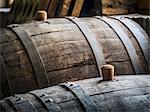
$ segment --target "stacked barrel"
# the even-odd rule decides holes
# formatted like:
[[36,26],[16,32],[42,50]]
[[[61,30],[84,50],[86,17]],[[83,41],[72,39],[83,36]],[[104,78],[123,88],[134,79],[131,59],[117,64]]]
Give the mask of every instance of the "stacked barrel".
[[[14,19],[21,22],[25,20],[21,17],[30,17],[29,20],[34,17],[39,9],[43,11],[38,11],[39,19],[44,21],[32,21],[22,24],[12,24],[0,29],[0,100],[0,111],[5,112],[17,111],[24,112],[62,112],[122,112],[120,111],[129,112],[148,112],[150,108],[150,75],[150,40],[146,27],[136,23],[134,17],[120,16],[99,16],[79,18],[75,17],[69,17],[61,18],[67,15],[78,16],[79,17],[84,0],[44,0],[44,2],[35,0],[37,4],[26,5],[31,2],[29,0],[24,0],[20,1],[15,1],[11,11],[12,13],[21,15]],[[99,8],[90,11],[96,15],[101,13],[99,7],[103,6],[103,12],[107,15],[120,14],[125,13],[134,12],[134,8],[129,6],[134,6],[135,1],[119,0],[113,1],[109,0],[103,1],[103,4],[95,4],[100,2],[99,0],[95,0],[94,5]],[[19,4],[24,4],[21,11],[17,13],[17,8],[20,7]],[[49,17],[62,17],[47,19],[46,17],[46,11]]]
[[124,76],[116,77],[116,80],[112,81],[102,82],[100,78],[96,78],[79,81],[73,82],[62,83],[62,84],[50,87],[45,89],[32,91],[26,94],[21,94],[12,96],[0,101],[0,111],[3,112],[12,112],[16,111],[23,112],[111,112],[149,112],[150,106],[150,76],[143,75],[141,76]]

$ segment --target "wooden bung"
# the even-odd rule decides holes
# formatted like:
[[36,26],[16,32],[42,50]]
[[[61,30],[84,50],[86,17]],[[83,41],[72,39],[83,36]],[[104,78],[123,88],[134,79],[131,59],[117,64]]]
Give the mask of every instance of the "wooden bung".
[[105,81],[114,80],[114,66],[110,65],[104,65],[101,67],[102,71],[103,80]]
[[47,12],[43,10],[42,10],[38,11],[38,12],[35,19],[39,21],[43,21],[42,20],[46,21],[47,19]]

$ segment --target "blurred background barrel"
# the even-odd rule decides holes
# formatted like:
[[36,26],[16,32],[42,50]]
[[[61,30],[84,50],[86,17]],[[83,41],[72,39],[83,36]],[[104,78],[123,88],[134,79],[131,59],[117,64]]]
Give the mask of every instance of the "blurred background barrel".
[[[101,65],[106,64],[110,64],[115,66],[117,75],[128,74],[142,74],[149,73],[148,48],[145,48],[149,44],[149,40],[147,35],[142,28],[137,25],[137,23],[131,21],[135,28],[139,30],[139,32],[133,32],[127,28],[124,24],[117,20],[110,18],[104,17],[100,19],[96,18],[80,18],[82,19],[74,18],[60,18],[50,19],[46,21],[34,21],[30,23],[14,25],[9,26],[0,30],[0,58],[1,72],[1,90],[4,97],[17,93],[23,93],[40,88],[41,88],[67,81],[72,81],[85,79],[95,77],[99,77],[101,74],[99,69]],[[140,33],[141,37],[144,42],[138,41],[136,35]],[[122,36],[130,42],[128,43],[122,41]],[[96,49],[90,47],[96,44]],[[111,23],[116,24],[112,28]],[[92,41],[88,41],[91,36]],[[131,50],[127,47],[131,45]],[[99,53],[95,54],[95,49]],[[120,35],[120,31],[124,33]],[[77,23],[72,22],[76,21]],[[146,45],[145,47],[141,46]]]
[[139,13],[144,14],[150,15],[150,0],[139,0],[137,1],[138,3],[138,11]]
[[136,0],[102,0],[102,13],[105,15],[113,15],[124,14],[135,13],[136,11]]
[[60,85],[58,85],[51,87],[45,89],[32,91],[26,94],[16,95],[5,99],[0,101],[0,111],[3,112],[8,112],[17,111],[21,112],[26,111],[28,112],[32,110],[32,112],[86,112],[138,112],[149,112],[150,108],[150,76],[143,75],[141,76],[135,75],[137,76],[117,76],[115,81],[107,81],[102,82],[100,78],[96,78],[90,79],[74,82],[65,83]]

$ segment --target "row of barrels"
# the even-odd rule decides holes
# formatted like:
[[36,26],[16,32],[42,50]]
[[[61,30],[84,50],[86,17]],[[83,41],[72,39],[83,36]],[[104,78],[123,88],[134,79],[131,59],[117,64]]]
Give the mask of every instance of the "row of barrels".
[[[148,0],[112,0],[92,0],[94,1],[86,0],[38,0],[40,3],[40,9],[44,10],[48,12],[48,16],[50,17],[57,16],[66,16],[67,14],[72,12],[72,16],[75,15],[75,16],[79,16],[79,15],[83,6],[83,8],[86,6],[87,11],[89,10],[88,14],[89,13],[93,11],[91,10],[102,10],[102,13],[105,14],[110,15],[119,14],[123,14],[134,13],[138,11],[140,13],[149,14],[149,7],[150,1]],[[19,1],[21,0],[0,0],[0,7],[7,7],[12,6],[13,2]],[[72,7],[75,7],[73,11],[70,11],[74,8]],[[31,3],[33,2],[29,1],[30,4],[33,4]],[[93,12],[94,15],[97,12]],[[33,3],[35,2],[34,0]],[[83,5],[84,3],[85,5]],[[23,0],[22,1],[23,3]]]
[[102,75],[101,66],[108,64],[113,65],[116,69],[116,75],[143,74],[150,74],[150,39],[147,34],[140,25],[130,19],[126,18],[110,17],[104,17],[96,16],[89,18],[77,18],[73,17],[59,18],[49,19],[46,21],[34,21],[29,23],[23,24],[16,24],[7,26],[7,28],[0,28],[0,67],[1,65],[0,74],[0,88],[1,98],[2,98],[18,93],[23,93],[40,88],[43,88],[61,83],[67,81],[73,81],[97,77],[99,77]]
[[[48,17],[54,17],[75,16],[79,16],[81,12],[81,16],[84,15],[90,16],[93,15],[103,15],[101,14],[108,15],[125,14],[133,13],[150,14],[149,11],[150,10],[149,7],[150,1],[148,0],[91,0],[56,0],[45,0],[43,1],[41,0],[41,9],[46,10],[48,13]],[[62,2],[62,6],[61,4]],[[74,6],[74,10],[73,8]]]
[[150,110],[150,75],[144,75],[140,76],[136,75],[134,76],[118,76],[117,75],[116,80],[110,81],[101,81],[101,78],[96,78],[73,82],[68,82],[58,85],[43,89],[39,90],[32,91],[26,94],[20,94],[9,97],[4,99],[0,101],[0,111],[3,112],[149,112]]
[[[147,6],[147,5],[149,1],[139,1],[139,3],[137,3],[137,0],[131,0],[133,1],[127,0],[114,0],[116,1],[108,0],[92,0],[94,1],[88,0],[32,0],[32,2],[29,0],[1,0],[0,3],[0,7],[11,7],[10,11],[6,12],[6,11],[3,12],[0,8],[0,27],[4,27],[9,24],[17,23],[21,23],[26,22],[31,20],[36,19],[36,17],[38,10],[43,10],[47,12],[48,18],[57,17],[74,16],[78,17],[79,16],[86,16],[105,15],[113,15],[124,14],[141,12],[145,12],[145,14],[149,14],[149,6]],[[137,4],[141,4],[142,5],[137,5]]]

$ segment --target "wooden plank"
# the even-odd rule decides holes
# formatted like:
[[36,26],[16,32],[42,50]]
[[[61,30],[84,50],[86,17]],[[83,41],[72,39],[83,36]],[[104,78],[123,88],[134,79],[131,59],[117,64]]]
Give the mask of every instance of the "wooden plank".
[[85,0],[76,0],[75,3],[74,8],[73,8],[71,16],[75,16],[78,17],[80,15],[81,11],[84,1]]
[[40,4],[40,8],[38,9],[43,10],[47,11],[49,5],[51,0],[41,0]]
[[63,4],[62,4],[60,12],[59,17],[63,17],[68,15],[68,10],[69,12],[70,5],[72,1],[73,0],[63,0]]
[[57,9],[58,3],[59,5],[60,0],[51,0],[50,3],[49,7],[48,8],[48,19],[50,17],[54,17],[55,14]]

